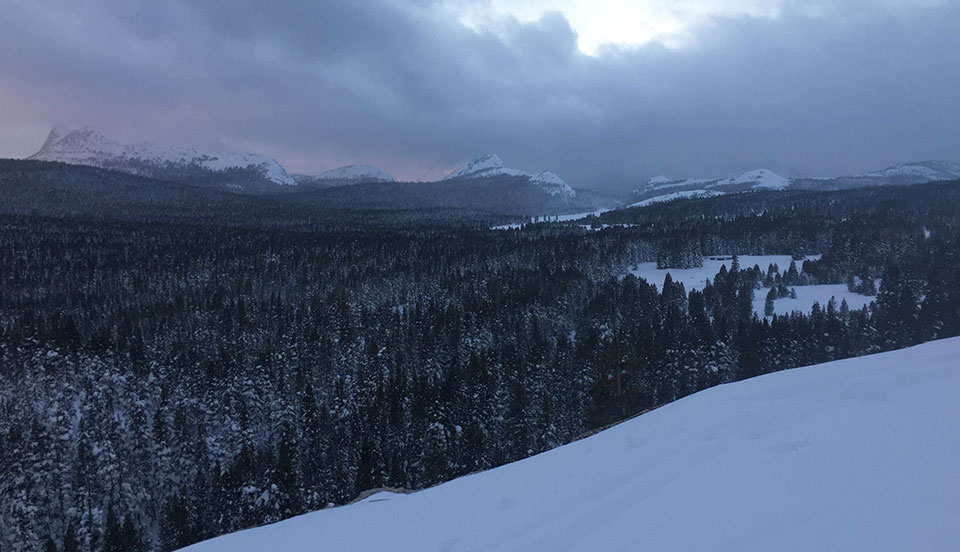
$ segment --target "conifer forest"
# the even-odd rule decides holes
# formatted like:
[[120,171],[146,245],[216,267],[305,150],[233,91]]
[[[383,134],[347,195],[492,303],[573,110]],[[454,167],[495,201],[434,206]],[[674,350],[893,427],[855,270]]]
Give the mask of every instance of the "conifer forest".
[[[874,187],[831,192],[763,191],[617,210],[573,222],[547,222],[494,231],[504,217],[445,209],[347,211],[267,197],[235,195],[85,168],[35,162],[3,162],[0,181],[0,551],[167,551],[222,534],[349,502],[373,488],[420,489],[529,456],[712,386],[795,367],[884,351],[960,334],[960,182]],[[816,304],[809,313],[774,314],[773,303],[815,284],[843,284],[872,302],[858,309],[840,298]],[[700,289],[689,289],[672,276],[649,282],[630,271],[643,262],[668,271],[701,266],[705,257],[723,257],[727,263]],[[794,258],[788,266],[742,264],[742,256],[778,254]],[[117,193],[90,188],[92,181]]]

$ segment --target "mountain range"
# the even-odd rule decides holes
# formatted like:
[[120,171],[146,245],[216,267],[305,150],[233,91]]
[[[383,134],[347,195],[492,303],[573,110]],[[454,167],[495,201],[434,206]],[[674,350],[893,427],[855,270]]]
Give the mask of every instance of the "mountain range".
[[708,197],[748,191],[797,189],[817,191],[832,191],[880,185],[906,185],[937,181],[960,179],[960,164],[944,161],[924,161],[895,165],[885,169],[860,175],[819,178],[786,178],[766,169],[752,170],[730,178],[673,179],[663,176],[651,178],[643,185],[635,189],[630,199],[630,207],[639,207],[658,202],[697,197]]
[[[880,185],[901,185],[960,178],[960,164],[944,161],[926,161],[902,164],[859,175],[822,178],[786,178],[766,169],[752,170],[733,177],[677,179],[659,176],[636,188],[624,201],[601,193],[575,189],[554,172],[545,170],[533,174],[507,167],[501,157],[495,154],[484,155],[452,171],[439,182],[397,183],[391,175],[381,169],[365,164],[348,165],[314,175],[290,174],[275,159],[255,153],[208,154],[189,147],[176,147],[150,142],[124,144],[107,138],[98,130],[88,127],[73,129],[55,126],[39,150],[27,159],[98,167],[161,180],[244,193],[273,194],[285,192],[312,203],[355,209],[393,209],[460,208],[501,214],[536,215],[569,213],[622,206],[639,207],[658,202],[697,197],[706,197],[750,191],[794,189],[828,191]],[[336,191],[317,194],[296,193],[298,188],[320,189],[345,188]]]
[[202,153],[191,147],[176,147],[150,142],[123,144],[107,138],[98,130],[88,127],[70,130],[56,125],[50,132],[40,150],[28,158],[32,160],[53,161],[116,170],[136,175],[175,181],[208,181],[216,185],[238,190],[246,190],[256,185],[295,186],[296,182],[276,160],[259,154],[237,154],[215,155]]

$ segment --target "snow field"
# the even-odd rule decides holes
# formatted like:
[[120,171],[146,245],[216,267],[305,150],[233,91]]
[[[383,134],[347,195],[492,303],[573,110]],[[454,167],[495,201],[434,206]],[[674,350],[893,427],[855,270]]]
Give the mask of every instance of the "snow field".
[[[846,284],[830,284],[826,285],[788,286],[796,290],[797,298],[781,298],[774,301],[774,312],[778,315],[787,315],[794,311],[809,315],[815,302],[825,309],[831,298],[836,298],[837,308],[845,298],[851,310],[858,310],[874,301],[875,297],[862,295],[848,291]],[[682,282],[687,292],[693,289],[702,290],[707,279],[712,282],[722,266],[730,268],[731,257],[704,257],[703,267],[687,269],[657,269],[654,262],[639,264],[628,272],[644,279],[660,288],[668,272],[675,282]],[[792,259],[791,255],[766,255],[756,256],[746,255],[738,257],[742,269],[751,268],[756,264],[765,272],[771,263],[777,264],[781,274],[785,273]],[[753,304],[754,312],[759,316],[764,316],[764,304],[768,288],[762,288],[755,291]],[[803,261],[797,261],[797,269],[802,272]],[[817,255],[805,257],[811,260],[819,258]]]

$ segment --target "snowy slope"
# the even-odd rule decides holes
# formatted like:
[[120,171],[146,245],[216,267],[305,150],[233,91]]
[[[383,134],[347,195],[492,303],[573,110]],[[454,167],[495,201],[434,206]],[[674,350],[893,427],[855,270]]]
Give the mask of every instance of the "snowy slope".
[[550,171],[543,171],[529,178],[531,182],[553,196],[568,197],[574,197],[576,193],[573,188],[557,175]]
[[663,201],[757,190],[781,190],[789,188],[821,191],[840,190],[870,186],[918,184],[929,182],[960,179],[960,164],[947,161],[923,161],[896,165],[878,171],[850,176],[807,178],[809,177],[787,178],[766,169],[752,170],[734,177],[722,179],[692,179],[672,180],[664,176],[653,177],[633,192],[634,201],[629,207],[640,207]]
[[524,177],[531,183],[541,188],[550,195],[564,199],[576,197],[576,191],[560,177],[551,171],[543,171],[533,175],[514,169],[506,167],[502,159],[497,154],[489,154],[480,157],[453,171],[442,179],[446,181],[460,179],[474,179],[500,177]]
[[789,184],[789,179],[781,176],[767,169],[759,169],[744,173],[732,178],[719,180],[714,183],[708,184],[707,188],[745,184],[749,184],[751,188],[774,189],[785,189]]
[[711,197],[728,193],[733,193],[754,190],[781,190],[787,188],[790,184],[790,180],[766,169],[756,169],[733,177],[720,179],[694,179],[672,180],[664,176],[653,177],[644,185],[634,191],[634,196],[638,201],[633,202],[629,207],[640,207],[660,202],[695,197]]
[[529,176],[528,174],[518,170],[507,168],[501,158],[495,154],[488,154],[480,157],[474,160],[452,172],[443,178],[443,180],[450,180],[460,178],[482,178],[498,176]]
[[701,190],[688,190],[666,193],[662,195],[657,195],[641,201],[630,204],[627,208],[647,206],[656,203],[672,201],[680,199],[697,198],[703,198],[714,197],[725,194],[723,192],[708,190]]
[[955,399],[960,385],[960,339],[954,338],[894,352],[781,372],[703,391],[585,439],[515,463],[409,495],[378,494],[354,505],[313,513],[265,527],[235,533],[189,547],[193,552],[308,551],[318,550],[416,552],[707,550],[716,551],[900,551],[905,550],[948,551],[957,550],[960,444],[960,407]]
[[395,182],[394,178],[389,174],[382,170],[372,166],[363,164],[353,164],[326,171],[313,177],[317,181],[337,181],[360,182]]
[[960,178],[960,164],[944,161],[923,161],[892,166],[880,171],[872,172],[862,176],[871,177],[888,177],[892,178],[901,177],[914,178],[924,181],[930,181],[951,180]]
[[214,155],[201,153],[192,148],[179,148],[148,142],[124,144],[111,140],[95,129],[87,127],[73,130],[55,126],[39,151],[28,158],[45,161],[54,161],[119,170],[136,174],[155,176],[155,172],[175,167],[188,167],[193,166],[219,173],[227,169],[255,169],[266,180],[275,184],[292,186],[297,184],[278,162],[271,158],[257,154],[236,154]]

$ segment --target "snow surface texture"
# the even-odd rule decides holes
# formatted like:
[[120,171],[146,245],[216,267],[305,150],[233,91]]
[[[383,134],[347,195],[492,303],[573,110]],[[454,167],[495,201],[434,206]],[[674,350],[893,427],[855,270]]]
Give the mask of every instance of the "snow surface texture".
[[97,130],[87,127],[71,130],[55,125],[40,150],[28,159],[52,161],[114,169],[125,164],[142,164],[162,167],[169,164],[185,166],[195,165],[213,171],[222,171],[228,169],[253,167],[259,170],[265,179],[279,185],[295,186],[296,182],[276,160],[257,154],[227,154],[218,156],[201,153],[192,148],[178,148],[147,142],[131,144],[122,144],[106,138]]
[[371,182],[395,182],[394,178],[383,170],[368,165],[360,164],[356,164],[337,168],[322,173],[313,177],[319,181],[329,180],[338,181]]
[[187,548],[195,552],[298,551],[389,551],[394,552],[710,550],[720,552],[839,550],[846,551],[957,551],[960,444],[960,410],[955,397],[960,384],[960,337],[893,352],[790,370],[705,390],[577,442],[523,460],[410,495],[380,493],[353,505],[303,515],[277,524],[231,534]]
[[566,198],[577,196],[575,190],[561,178],[551,171],[543,171],[534,175],[506,167],[502,159],[497,154],[488,154],[472,161],[466,165],[448,174],[443,180],[488,178],[502,176],[508,176],[527,177],[532,184],[536,185],[551,195]]

